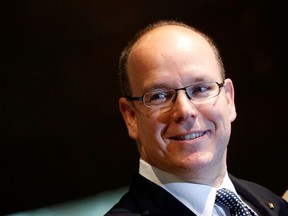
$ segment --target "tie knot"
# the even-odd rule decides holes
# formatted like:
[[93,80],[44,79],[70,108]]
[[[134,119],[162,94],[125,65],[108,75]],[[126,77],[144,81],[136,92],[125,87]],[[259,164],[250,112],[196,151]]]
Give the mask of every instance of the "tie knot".
[[236,215],[234,216],[243,215],[248,215],[246,216],[252,215],[256,215],[251,209],[244,204],[234,192],[229,190],[225,188],[223,188],[218,190],[217,189],[215,202],[220,205],[229,208],[231,212],[231,215]]
[[241,201],[234,192],[225,188],[223,188],[218,190],[217,189],[216,198],[216,203],[220,204],[221,205],[225,206],[229,208],[233,208],[237,206],[237,204],[241,203]]

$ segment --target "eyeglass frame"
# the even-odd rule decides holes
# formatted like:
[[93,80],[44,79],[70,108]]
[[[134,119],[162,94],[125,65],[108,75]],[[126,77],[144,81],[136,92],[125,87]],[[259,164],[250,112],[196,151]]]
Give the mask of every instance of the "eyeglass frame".
[[[190,101],[202,101],[210,99],[216,97],[220,94],[221,89],[224,85],[225,84],[225,80],[224,79],[221,83],[214,81],[208,81],[198,82],[191,85],[189,85],[185,87],[174,89],[166,89],[162,88],[153,90],[146,92],[141,96],[136,97],[125,95],[127,96],[123,96],[130,101],[141,101],[144,106],[148,108],[160,108],[167,107],[173,105],[176,100],[178,95],[177,92],[181,90],[184,90],[186,95]],[[218,93],[214,95],[210,96],[206,98],[201,99],[193,100],[193,98],[189,96],[188,91],[187,93],[187,88],[196,86],[197,85],[202,83],[213,83],[217,84],[218,88]],[[159,90],[170,91],[168,90],[172,90],[176,93],[175,94],[172,98],[171,102],[166,105],[161,105],[163,104],[157,105],[148,106],[144,101],[145,94],[146,95],[149,93],[156,91],[161,91]]]

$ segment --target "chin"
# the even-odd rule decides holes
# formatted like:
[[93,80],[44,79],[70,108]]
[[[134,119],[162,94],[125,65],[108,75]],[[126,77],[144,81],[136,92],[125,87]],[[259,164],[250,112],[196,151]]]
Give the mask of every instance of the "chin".
[[182,167],[188,169],[192,170],[199,169],[209,166],[213,165],[215,163],[213,155],[209,154],[202,154],[196,153],[198,154],[192,154],[187,157],[184,158],[180,163]]

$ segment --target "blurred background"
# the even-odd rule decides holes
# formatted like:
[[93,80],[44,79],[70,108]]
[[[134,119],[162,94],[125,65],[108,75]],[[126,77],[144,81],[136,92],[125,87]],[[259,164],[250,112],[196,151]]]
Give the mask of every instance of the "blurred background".
[[119,54],[135,32],[147,24],[160,19],[175,19],[197,27],[212,37],[220,48],[228,76],[234,80],[238,116],[233,125],[231,141],[229,145],[228,168],[232,174],[240,178],[249,179],[265,186],[281,196],[288,189],[287,154],[287,85],[285,79],[287,68],[287,7],[284,1],[212,0],[129,0],[62,0],[20,1],[4,1],[1,5],[1,52],[0,105],[0,215],[44,209],[50,206],[61,205],[83,201],[94,200],[91,204],[95,209],[97,199],[108,191],[110,195],[109,205],[117,201],[118,197],[125,191],[138,162],[138,154],[134,142],[129,138],[118,108],[119,87],[117,78]]

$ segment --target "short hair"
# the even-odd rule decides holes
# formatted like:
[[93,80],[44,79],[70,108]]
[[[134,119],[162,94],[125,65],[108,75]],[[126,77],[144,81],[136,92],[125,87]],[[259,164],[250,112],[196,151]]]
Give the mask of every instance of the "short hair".
[[220,69],[221,76],[224,81],[225,77],[225,71],[222,58],[221,59],[220,52],[212,38],[195,28],[180,21],[170,20],[160,20],[148,25],[136,33],[132,39],[128,44],[123,50],[121,53],[119,60],[119,77],[120,91],[123,96],[132,95],[132,93],[127,70],[127,62],[130,54],[135,44],[145,35],[155,29],[159,27],[165,26],[172,25],[180,26],[191,30],[201,35],[210,45],[217,59],[218,64]]

